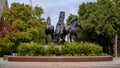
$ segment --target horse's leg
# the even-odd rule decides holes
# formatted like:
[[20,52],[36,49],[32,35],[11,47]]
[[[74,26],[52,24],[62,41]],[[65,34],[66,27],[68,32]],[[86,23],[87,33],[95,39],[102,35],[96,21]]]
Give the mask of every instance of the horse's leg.
[[65,39],[66,35],[64,35],[63,38],[63,39],[65,43]]
[[54,36],[52,32],[51,35],[52,41],[54,38]]
[[65,35],[63,35],[62,38],[62,44],[64,44],[65,40]]
[[72,35],[70,33],[70,42],[72,42]]
[[45,40],[45,44],[48,45],[48,41],[47,37],[48,39],[48,34],[46,34],[45,37],[46,37]]
[[70,39],[70,32],[67,36],[67,41],[71,40]]
[[59,35],[55,33],[54,36],[54,43],[58,44],[59,39]]
[[78,36],[76,31],[75,34],[74,34],[76,38],[77,43],[78,41]]
[[52,41],[53,43],[54,37],[54,33],[51,33]]

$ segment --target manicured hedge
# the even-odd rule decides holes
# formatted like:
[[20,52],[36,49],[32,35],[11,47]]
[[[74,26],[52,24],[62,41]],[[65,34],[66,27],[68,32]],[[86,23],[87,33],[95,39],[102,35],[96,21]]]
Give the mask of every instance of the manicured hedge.
[[61,49],[57,47],[59,46],[52,44],[48,45],[48,46],[46,49],[44,46],[37,44],[23,43],[20,44],[18,48],[19,53],[17,54],[22,55],[37,56],[41,55],[44,56],[56,56],[60,55],[71,56],[91,56],[102,55],[102,47],[97,44],[85,42],[75,43],[77,42],[72,43],[68,42],[65,42],[64,45],[61,46]]
[[18,48],[19,53],[18,54],[23,56],[26,55],[33,56],[44,55],[45,51],[44,53],[45,49],[41,46],[43,45],[35,44],[25,43],[21,43]]
[[58,47],[55,46],[57,45],[52,44],[48,45],[48,47],[46,48],[46,52],[45,52],[47,56],[56,56],[60,55],[60,52]]
[[71,55],[88,55],[86,56],[91,55],[100,55],[102,52],[102,47],[97,44],[89,43],[88,42],[84,43],[85,42],[77,43],[72,43],[66,42],[62,47],[62,54],[64,55],[68,55],[66,54]]

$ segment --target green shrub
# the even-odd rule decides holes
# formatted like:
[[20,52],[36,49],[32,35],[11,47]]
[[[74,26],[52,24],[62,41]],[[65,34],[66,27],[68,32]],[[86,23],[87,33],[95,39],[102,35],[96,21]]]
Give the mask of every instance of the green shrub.
[[96,55],[100,55],[102,52],[102,47],[97,44],[89,43],[87,42],[83,43],[85,42],[75,43],[66,42],[62,47],[62,54],[65,55],[69,54],[74,55],[84,55],[82,54],[87,55],[92,55],[92,56]]
[[56,45],[52,44],[48,45],[48,48],[46,50],[46,55],[48,56],[52,56],[50,55],[54,56],[52,55],[56,56],[60,55],[60,51],[58,47]]
[[6,55],[10,55],[13,47],[14,45],[14,43],[9,40],[9,37],[5,36],[7,37],[1,38],[0,39],[0,56]]
[[[98,55],[102,53],[102,47],[97,44],[94,44],[94,43],[88,43],[88,42],[86,42],[84,43],[82,42],[79,44],[78,49],[81,50],[79,51],[81,54],[85,54],[85,55]],[[81,51],[81,52],[80,51]]]
[[45,49],[40,45],[36,44],[25,43],[21,43],[18,48],[19,53],[18,54],[23,56],[26,55],[33,56],[44,55],[45,51],[44,53]]
[[62,54],[65,55],[75,55],[77,50],[76,51],[77,47],[76,46],[80,44],[76,43],[65,42],[63,46],[62,47]]
[[64,45],[60,46],[62,47],[61,50],[57,47],[57,45],[52,44],[48,45],[48,47],[47,48],[37,44],[23,43],[20,44],[18,48],[19,52],[18,54],[20,55],[24,55],[22,56],[26,55],[33,56],[39,56],[40,55],[45,56],[43,55],[48,56],[57,56],[61,55],[70,56],[91,56],[102,55],[102,47],[97,44],[85,42],[75,43],[77,42],[72,43],[74,42],[71,43],[69,42],[65,42]]

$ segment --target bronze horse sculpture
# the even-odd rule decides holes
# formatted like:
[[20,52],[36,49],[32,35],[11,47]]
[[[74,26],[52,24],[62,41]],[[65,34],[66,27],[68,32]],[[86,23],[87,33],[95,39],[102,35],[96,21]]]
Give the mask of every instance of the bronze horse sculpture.
[[59,20],[56,26],[55,34],[55,38],[57,41],[58,42],[60,41],[58,40],[62,40],[60,42],[63,44],[65,41],[65,37],[68,36],[68,41],[70,38],[70,42],[72,42],[72,36],[75,36],[77,40],[78,36],[77,38],[77,32],[76,28],[77,26],[82,29],[82,25],[78,19],[77,18],[73,18],[70,22],[70,25],[66,25],[64,24],[65,12],[61,11],[59,16]]
[[52,40],[54,43],[63,44],[65,41],[66,36],[68,36],[67,40],[68,39],[70,39],[70,42],[72,42],[72,36],[76,36],[74,37],[78,38],[77,35],[77,33],[76,26],[80,27],[82,30],[82,25],[81,24],[77,18],[73,18],[70,22],[70,25],[66,25],[64,24],[65,12],[63,11],[61,11],[59,15],[59,19],[57,25],[56,26],[55,33],[54,30],[54,26],[51,25],[50,17],[47,18],[47,26],[45,28],[46,42],[46,44],[48,44],[48,40],[47,37],[48,39],[48,34],[50,34],[52,38]]
[[[78,37],[76,28],[77,26],[82,29],[82,25],[77,18],[73,18],[70,22],[70,25],[66,25],[64,28],[63,33],[63,35],[65,35],[64,37],[66,37],[66,35],[68,36],[67,40],[71,40],[69,41],[72,42],[72,36],[75,36],[77,40]],[[63,39],[65,40],[65,38]]]
[[52,38],[53,41],[54,37],[54,27],[55,26],[51,25],[51,20],[49,16],[47,19],[47,24],[45,28],[45,36],[46,38],[45,43],[48,44],[48,35],[50,34]]
[[63,31],[65,24],[64,25],[65,12],[63,11],[61,11],[59,15],[59,19],[57,25],[56,24],[55,37],[55,41],[56,39],[55,43],[58,42],[56,43],[60,42],[61,39],[63,43],[65,40],[62,38],[64,38]]

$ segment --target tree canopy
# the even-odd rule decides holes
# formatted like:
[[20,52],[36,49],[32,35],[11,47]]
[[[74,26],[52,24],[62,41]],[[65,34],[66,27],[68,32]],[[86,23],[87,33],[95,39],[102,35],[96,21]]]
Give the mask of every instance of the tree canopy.
[[[118,0],[113,1],[109,0],[98,0],[95,2],[82,3],[79,7],[78,13],[78,17],[82,24],[83,24],[83,28],[82,32],[81,30],[78,29],[78,31],[80,31],[79,34],[79,41],[85,41],[97,43],[103,46],[104,52],[108,53],[109,48],[111,52],[112,50],[113,40],[115,35],[119,33],[120,29],[120,16],[119,18],[120,14],[119,16],[120,11],[118,11],[120,7],[118,6],[119,4],[118,5]],[[71,17],[70,15],[69,17]],[[108,46],[110,47],[107,47]]]
[[[2,37],[0,40],[0,42],[4,40],[5,41],[3,43],[0,43],[0,50],[1,48],[6,50],[5,48],[9,45],[11,45],[11,49],[15,49],[20,43],[25,42],[31,42],[31,41],[39,43],[44,43],[44,38],[45,38],[44,34],[44,30],[45,24],[44,18],[41,17],[42,13],[43,15],[43,10],[42,8],[37,6],[33,7],[26,4],[14,3],[12,3],[10,7],[10,8],[5,9],[2,13],[2,14],[6,20],[7,21],[13,26],[15,27],[15,29],[13,33],[6,32],[5,37]],[[2,48],[3,44],[4,43],[4,48],[3,46]],[[9,43],[8,44],[8,45],[5,44]],[[10,43],[12,44],[9,44]]]

